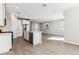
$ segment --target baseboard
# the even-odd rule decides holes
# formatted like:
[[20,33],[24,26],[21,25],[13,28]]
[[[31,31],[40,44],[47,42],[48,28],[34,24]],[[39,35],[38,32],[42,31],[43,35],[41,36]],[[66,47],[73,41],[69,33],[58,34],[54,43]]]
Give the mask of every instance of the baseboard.
[[65,42],[70,44],[79,45],[78,43],[67,41],[64,40],[64,42]]
[[60,35],[54,34],[44,33],[42,34],[51,35],[62,37],[64,37],[64,35]]

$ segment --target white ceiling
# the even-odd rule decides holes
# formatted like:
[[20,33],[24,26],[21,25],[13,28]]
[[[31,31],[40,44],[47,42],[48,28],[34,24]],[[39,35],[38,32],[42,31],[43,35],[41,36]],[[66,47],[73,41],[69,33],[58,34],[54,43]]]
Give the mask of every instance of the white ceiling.
[[63,12],[65,11],[79,6],[79,4],[70,4],[64,3],[66,4],[62,3],[45,3],[48,5],[44,7],[43,6],[42,7],[43,3],[7,3],[6,5],[6,9],[7,13],[12,14],[13,13],[20,17],[23,17],[28,18],[35,21],[39,22],[43,22],[55,20],[64,19]]

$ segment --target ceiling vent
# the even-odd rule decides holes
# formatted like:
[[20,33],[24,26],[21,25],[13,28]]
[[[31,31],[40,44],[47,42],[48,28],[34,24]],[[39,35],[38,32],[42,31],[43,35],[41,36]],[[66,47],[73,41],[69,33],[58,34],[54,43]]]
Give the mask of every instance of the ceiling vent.
[[46,4],[42,4],[42,7],[46,7],[48,5]]

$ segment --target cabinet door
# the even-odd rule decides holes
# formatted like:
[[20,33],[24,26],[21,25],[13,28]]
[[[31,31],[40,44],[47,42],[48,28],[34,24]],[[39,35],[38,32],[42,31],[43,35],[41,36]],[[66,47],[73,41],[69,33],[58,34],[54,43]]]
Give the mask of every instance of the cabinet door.
[[23,24],[30,24],[30,21],[28,20],[23,20]]
[[18,29],[17,33],[18,31],[18,36],[22,36],[23,34],[23,32],[21,20],[17,20],[17,31]]
[[4,22],[5,14],[5,5],[2,3],[0,3],[0,26],[4,26]]
[[0,54],[5,52],[10,51],[8,50],[12,48],[12,44],[11,37],[12,39],[11,34],[12,33],[1,33],[0,38]]
[[33,33],[30,33],[29,31],[29,41],[32,45],[33,43]]

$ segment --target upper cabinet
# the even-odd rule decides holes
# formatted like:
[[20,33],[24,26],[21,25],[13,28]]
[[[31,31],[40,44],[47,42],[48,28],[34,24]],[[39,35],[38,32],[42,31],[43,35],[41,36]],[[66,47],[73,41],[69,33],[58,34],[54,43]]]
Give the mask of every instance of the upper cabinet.
[[28,24],[29,26],[30,22],[29,20],[28,20],[23,20],[23,24]]
[[5,4],[4,3],[0,3],[0,26],[4,26],[5,20]]

